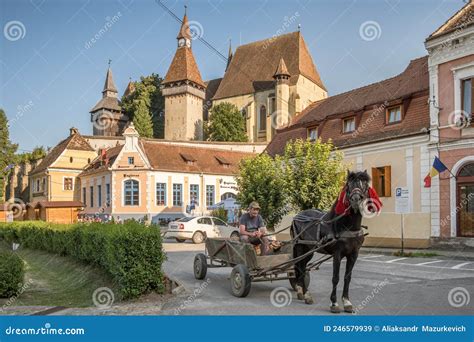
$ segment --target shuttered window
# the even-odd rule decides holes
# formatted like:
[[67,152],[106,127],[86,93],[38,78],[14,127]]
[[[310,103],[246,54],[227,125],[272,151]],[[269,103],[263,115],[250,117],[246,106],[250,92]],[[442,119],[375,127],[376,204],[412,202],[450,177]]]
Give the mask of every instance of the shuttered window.
[[375,190],[380,197],[391,197],[391,166],[385,166],[379,167],[372,168],[372,185]]

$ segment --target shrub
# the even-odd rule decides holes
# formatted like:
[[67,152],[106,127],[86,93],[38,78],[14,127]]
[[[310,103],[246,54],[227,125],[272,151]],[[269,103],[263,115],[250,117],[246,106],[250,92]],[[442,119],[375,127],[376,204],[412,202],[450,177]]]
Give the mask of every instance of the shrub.
[[11,252],[0,252],[0,298],[8,298],[17,295],[21,289],[25,273],[24,268],[24,264],[21,258],[17,255]]
[[160,293],[164,291],[162,265],[165,257],[162,247],[162,242],[160,231],[154,227],[148,227],[137,222],[130,221],[123,224],[106,224],[98,223],[66,225],[50,224],[42,222],[31,221],[0,224],[0,238],[12,242],[20,242],[24,247],[41,250],[61,255],[67,255],[89,264],[97,265],[105,270],[115,282],[120,292],[120,297],[125,299],[137,297],[152,290]]
[[219,218],[225,222],[228,222],[228,218],[226,210],[223,208],[222,207],[212,210],[210,214],[211,216]]

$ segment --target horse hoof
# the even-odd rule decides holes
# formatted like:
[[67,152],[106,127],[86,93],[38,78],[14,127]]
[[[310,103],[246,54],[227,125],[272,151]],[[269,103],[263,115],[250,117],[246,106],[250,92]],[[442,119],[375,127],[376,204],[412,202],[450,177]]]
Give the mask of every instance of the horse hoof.
[[337,303],[333,303],[330,307],[331,314],[332,313],[340,313],[341,311],[341,310],[338,304]]
[[344,311],[348,313],[354,313],[353,306],[349,299],[343,297],[342,299],[343,303]]
[[296,286],[297,296],[298,300],[302,300],[304,299],[303,288],[300,286]]
[[305,305],[306,304],[314,304],[314,300],[311,295],[307,292],[304,296]]

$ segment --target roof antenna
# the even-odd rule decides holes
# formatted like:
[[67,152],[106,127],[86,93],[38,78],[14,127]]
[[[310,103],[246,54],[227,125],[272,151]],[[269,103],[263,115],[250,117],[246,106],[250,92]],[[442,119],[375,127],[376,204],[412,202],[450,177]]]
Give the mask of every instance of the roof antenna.
[[298,32],[302,31],[301,30],[301,24],[298,24]]
[[109,57],[108,64],[108,65],[110,69],[111,61],[112,61]]
[[185,13],[183,14],[187,15],[187,5],[184,5],[185,11]]

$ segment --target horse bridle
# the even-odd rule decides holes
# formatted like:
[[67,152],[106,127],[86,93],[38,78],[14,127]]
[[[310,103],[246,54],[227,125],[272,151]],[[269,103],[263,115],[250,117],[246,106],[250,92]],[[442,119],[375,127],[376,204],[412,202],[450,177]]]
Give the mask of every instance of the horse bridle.
[[359,186],[354,187],[354,188],[349,191],[349,187],[347,183],[346,186],[346,195],[349,201],[354,195],[359,194],[361,197],[362,201],[366,199],[368,196],[367,191],[368,190],[364,191],[361,189],[363,188],[362,181],[358,180]]

